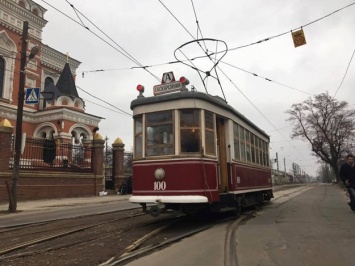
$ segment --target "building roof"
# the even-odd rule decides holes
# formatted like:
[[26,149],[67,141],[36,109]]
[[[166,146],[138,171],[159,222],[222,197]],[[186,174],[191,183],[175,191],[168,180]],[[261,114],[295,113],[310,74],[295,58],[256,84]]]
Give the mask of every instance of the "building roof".
[[74,81],[70,68],[68,63],[66,63],[62,72],[56,85],[56,86],[59,90],[61,94],[61,95],[65,95],[75,97],[79,97]]
[[51,101],[56,100],[60,95],[61,97],[61,92],[59,90],[54,84],[55,83],[50,82],[44,89],[42,93],[41,93],[46,101]]

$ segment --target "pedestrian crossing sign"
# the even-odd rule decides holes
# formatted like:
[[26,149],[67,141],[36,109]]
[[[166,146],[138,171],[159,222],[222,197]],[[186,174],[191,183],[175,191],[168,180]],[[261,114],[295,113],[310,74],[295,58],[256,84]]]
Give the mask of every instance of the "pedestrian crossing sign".
[[39,100],[39,94],[40,88],[27,88],[26,92],[25,101],[26,104],[38,104]]

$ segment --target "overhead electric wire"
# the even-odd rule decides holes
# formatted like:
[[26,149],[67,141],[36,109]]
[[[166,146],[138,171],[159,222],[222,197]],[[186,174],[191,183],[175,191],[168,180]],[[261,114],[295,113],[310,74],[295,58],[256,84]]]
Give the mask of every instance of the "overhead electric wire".
[[132,117],[132,114],[130,114],[117,107],[112,104],[111,104],[108,102],[97,97],[86,91],[78,86],[75,86],[79,89],[92,97],[101,101],[107,104],[112,107],[113,107],[118,110],[127,115]]
[[[197,16],[197,15],[193,1],[194,0],[191,0],[192,8],[193,6],[193,11],[195,16],[195,20],[197,25],[197,35],[196,39],[199,39],[198,34],[198,32],[200,32],[202,40],[204,38],[202,32],[201,27],[200,29],[199,22]],[[208,51],[207,47],[204,41],[203,41],[205,48],[206,51]]]
[[303,156],[292,144],[276,127],[266,116],[262,113],[250,99],[245,95],[231,79],[225,74],[223,70],[220,69],[220,70],[224,75],[232,84],[249,102],[261,115],[280,135],[289,143],[291,147],[295,148],[296,151],[304,158]]
[[[262,116],[285,140],[289,143],[291,147],[293,147],[290,141],[271,123],[271,121],[266,118],[266,117],[254,104],[236,85],[224,72],[220,67],[216,66],[233,85],[249,102]],[[193,38],[194,38],[192,35],[172,13],[160,0],[159,1],[179,23],[189,34]],[[296,149],[296,150],[303,158],[303,155]],[[211,59],[209,55],[208,57]]]
[[[224,92],[221,84],[219,80],[218,81],[218,75],[216,70],[215,68],[217,65],[219,61],[215,62],[213,60],[208,53],[208,50],[203,49],[203,48],[199,42],[187,29],[179,20],[168,8],[167,6],[163,4],[161,0],[158,1],[163,5],[163,6],[175,19],[185,30],[193,39],[195,41],[197,41],[197,43],[205,54],[214,64],[212,68],[213,70],[214,68],[217,76],[217,77],[213,77],[210,73],[211,70],[207,72],[198,69],[192,62],[193,61],[189,59],[184,55],[187,59],[187,60],[191,62],[193,70],[197,70],[197,71],[205,88],[207,94],[207,88],[205,83],[204,80],[199,72],[204,72],[206,75],[205,79],[210,76],[214,78],[217,80],[222,92],[224,99],[226,100]],[[199,25],[198,21],[197,16],[193,2],[191,0],[194,13],[197,24],[198,29]],[[184,47],[183,46],[183,45],[178,48],[181,53],[183,54],[183,53],[180,48]],[[200,29],[201,35],[202,37],[202,32]],[[204,41],[203,41],[205,46],[206,48],[206,45]],[[186,65],[191,67],[190,65],[184,64]],[[184,45],[191,43],[189,42]],[[228,46],[225,43],[226,47]],[[216,39],[213,40],[217,41]]]
[[295,88],[281,83],[270,79],[265,77],[263,77],[257,74],[243,69],[228,63],[223,61],[220,61],[220,62],[237,69],[250,74],[256,77],[258,77],[266,80],[267,81],[272,82],[277,84],[288,88],[302,93],[307,94],[313,96],[311,95],[314,95],[309,93]]
[[[324,19],[353,5],[355,5],[355,2],[354,2],[332,12],[322,17],[312,21],[308,23],[296,28],[292,30],[291,31],[291,32],[301,28],[304,28],[312,24]],[[229,51],[237,50],[238,49],[243,48],[264,42],[290,33],[290,31],[286,31],[286,32],[281,33],[252,43],[233,48],[230,48]]]
[[185,27],[177,18],[167,7],[161,0],[158,0],[163,6],[175,19],[185,30],[193,39],[195,39],[194,37]]
[[82,13],[66,0],[67,3],[70,4],[70,5],[76,13],[78,12],[88,21],[97,29],[103,34],[116,45],[123,51],[124,51],[127,56],[134,62],[141,67],[143,66],[142,64],[131,55],[121,46],[115,41],[110,37],[103,31],[94,23],[89,19]]
[[85,26],[85,25],[81,19],[73,5],[71,4],[66,0],[67,3],[72,7],[78,18],[81,22],[83,24],[81,25],[85,27],[84,28],[90,29],[89,28]]
[[[92,31],[87,27],[81,24],[77,21],[66,14],[60,10],[55,7],[44,0],[40,0],[45,3],[68,18],[76,23],[87,30],[101,40],[110,46],[122,55],[128,59],[136,64],[138,63],[133,60],[127,55],[118,49],[100,36],[94,32]],[[142,69],[143,69],[146,71],[156,79],[159,81],[160,81],[160,79],[152,73],[140,65]]]
[[[82,99],[86,102],[90,102],[92,104],[99,106],[103,108],[119,114],[123,114],[123,113],[116,110],[114,110],[99,104],[92,101],[88,100],[84,98]],[[125,114],[124,114],[124,115],[128,116]],[[129,116],[132,117],[132,115]]]
[[[286,31],[288,32],[281,33],[264,39],[259,41],[248,44],[233,48],[228,48],[228,51],[230,51],[238,49],[256,44],[262,43],[262,42],[285,35],[290,33],[290,31]],[[300,26],[294,29],[295,30],[301,28],[303,28],[321,20],[334,14],[355,4],[355,3],[353,3],[348,5],[334,11],[324,16],[306,24],[302,26]],[[175,19],[185,30],[191,37],[195,39],[194,37],[186,28],[176,17],[160,0],[159,1],[164,7]],[[171,61],[171,62],[145,66],[137,67],[135,68],[145,68],[163,65],[168,64],[172,64],[180,62],[178,61]],[[212,55],[224,52],[225,51],[222,51],[218,52],[212,53],[202,56],[195,57],[188,60],[193,60],[212,56]]]
[[[109,105],[120,111],[122,113],[120,113],[116,111],[117,113],[130,116],[131,118],[132,116],[132,115],[111,104],[102,99],[91,94],[78,86],[75,87],[86,93],[92,97]],[[11,73],[18,74],[19,76],[20,72],[18,71],[10,70],[5,68],[3,70]],[[54,76],[60,76],[60,73],[51,72],[46,69],[46,73],[50,74]],[[21,60],[13,57],[5,56],[3,56],[5,57],[20,61]],[[33,64],[35,66],[40,69],[44,69],[43,67]],[[42,81],[40,81],[40,84],[42,85],[46,84]],[[32,64],[30,60],[28,63],[30,65]],[[96,104],[104,108],[106,108],[106,107]],[[113,111],[113,110],[108,108],[106,109]],[[88,101],[89,102],[93,103],[94,102]],[[80,98],[84,99],[81,97],[80,97]],[[87,101],[86,99],[85,101]]]
[[335,97],[338,91],[342,85],[344,80],[346,76],[351,63],[355,52],[355,48],[352,54],[346,70],[341,82],[334,95],[333,98]]

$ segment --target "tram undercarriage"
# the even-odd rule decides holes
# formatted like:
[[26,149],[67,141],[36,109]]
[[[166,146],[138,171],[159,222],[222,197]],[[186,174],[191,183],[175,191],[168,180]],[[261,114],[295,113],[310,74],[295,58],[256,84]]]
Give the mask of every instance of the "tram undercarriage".
[[151,204],[141,203],[142,208],[144,212],[156,217],[165,212],[171,210],[191,215],[193,215],[204,212],[209,212],[213,213],[222,212],[233,212],[238,215],[239,215],[242,209],[247,207],[260,205],[265,201],[269,201],[273,198],[273,194],[272,190],[267,190],[258,192],[237,194],[229,193],[224,193],[220,194],[220,201],[211,203],[169,203]]

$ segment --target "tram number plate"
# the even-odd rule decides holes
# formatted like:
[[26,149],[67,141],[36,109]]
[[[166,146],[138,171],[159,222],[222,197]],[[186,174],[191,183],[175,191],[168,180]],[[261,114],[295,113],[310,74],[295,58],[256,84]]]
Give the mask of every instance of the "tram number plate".
[[166,182],[164,181],[160,182],[156,181],[158,182],[154,182],[154,190],[165,190],[166,188]]

